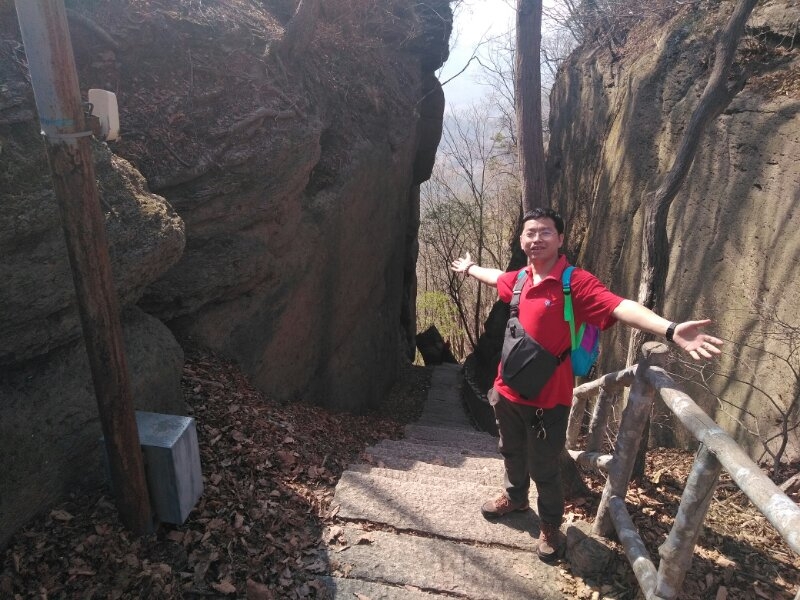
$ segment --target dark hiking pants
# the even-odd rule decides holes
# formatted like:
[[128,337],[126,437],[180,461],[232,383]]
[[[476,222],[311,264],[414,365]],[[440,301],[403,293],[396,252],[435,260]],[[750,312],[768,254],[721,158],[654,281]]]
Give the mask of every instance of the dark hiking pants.
[[550,409],[542,409],[511,402],[492,388],[488,394],[490,402],[493,407],[500,436],[499,448],[504,460],[505,472],[505,493],[513,504],[527,502],[530,479],[535,482],[538,495],[537,509],[540,520],[555,525],[561,525],[564,511],[564,500],[558,456],[564,447],[570,407],[560,405]]

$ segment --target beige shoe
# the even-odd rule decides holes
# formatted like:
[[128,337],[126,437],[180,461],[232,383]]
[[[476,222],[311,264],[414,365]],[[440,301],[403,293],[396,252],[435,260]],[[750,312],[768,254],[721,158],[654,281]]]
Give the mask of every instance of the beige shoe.
[[540,535],[538,539],[539,543],[537,550],[537,554],[542,561],[550,563],[555,561],[562,555],[566,539],[564,535],[560,530],[559,526],[540,521]]
[[526,501],[520,504],[515,504],[511,502],[505,494],[501,494],[498,498],[485,502],[481,507],[481,511],[484,517],[488,519],[498,518],[515,511],[524,511],[529,509],[529,503]]

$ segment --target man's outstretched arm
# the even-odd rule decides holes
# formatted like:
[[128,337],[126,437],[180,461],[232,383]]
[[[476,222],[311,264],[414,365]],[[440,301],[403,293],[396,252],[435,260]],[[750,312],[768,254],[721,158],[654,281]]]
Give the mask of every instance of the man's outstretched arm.
[[481,267],[471,260],[470,253],[466,252],[465,257],[460,257],[452,261],[451,266],[451,270],[458,273],[463,273],[483,283],[493,287],[497,287],[498,278],[505,272],[499,269]]
[[703,358],[710,358],[721,353],[719,347],[723,344],[722,340],[702,332],[703,328],[712,322],[708,319],[673,323],[634,301],[626,299],[622,301],[612,313],[616,319],[632,327],[660,336],[665,336],[670,328],[672,331],[672,341],[688,353],[696,360]]

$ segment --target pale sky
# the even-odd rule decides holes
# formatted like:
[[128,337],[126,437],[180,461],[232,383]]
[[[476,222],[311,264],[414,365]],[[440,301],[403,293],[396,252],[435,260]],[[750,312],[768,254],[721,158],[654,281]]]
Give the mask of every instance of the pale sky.
[[[515,9],[508,5],[508,0],[465,0],[464,4],[456,14],[449,58],[439,74],[440,81],[444,82],[464,68],[476,47],[482,40],[504,34],[515,26]],[[448,110],[476,101],[489,92],[487,88],[476,82],[476,76],[481,68],[474,60],[468,68],[455,79],[446,84],[444,88]]]

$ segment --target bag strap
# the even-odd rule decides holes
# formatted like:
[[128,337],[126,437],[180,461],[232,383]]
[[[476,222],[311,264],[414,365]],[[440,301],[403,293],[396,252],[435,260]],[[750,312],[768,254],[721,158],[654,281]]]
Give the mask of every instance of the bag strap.
[[570,283],[571,275],[575,267],[569,264],[562,273],[562,289],[565,297],[564,308],[564,320],[568,322],[570,327],[571,341],[571,350],[577,349],[582,339],[585,328],[585,323],[582,324],[576,335],[575,327],[574,314]]
[[[521,294],[527,275],[526,269],[522,269],[518,274],[513,290],[512,298],[510,302],[510,318],[518,318],[519,312],[519,306]],[[562,354],[556,357],[560,365],[570,354],[570,348],[567,348]],[[570,300],[570,311],[571,309],[571,298]],[[583,328],[581,328],[581,335],[583,331]],[[565,309],[565,316],[566,314],[566,307]]]
[[510,316],[513,318],[518,317],[520,298],[527,274],[526,270],[522,269],[518,274],[513,290],[512,298],[510,304]]

